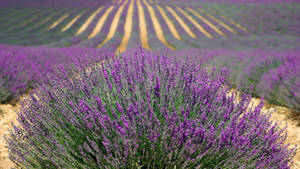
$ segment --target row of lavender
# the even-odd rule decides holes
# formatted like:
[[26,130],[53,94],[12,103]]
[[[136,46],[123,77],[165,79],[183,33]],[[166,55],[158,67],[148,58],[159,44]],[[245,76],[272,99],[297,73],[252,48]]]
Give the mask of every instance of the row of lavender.
[[253,91],[255,96],[262,97],[274,104],[290,107],[300,113],[300,50],[294,50],[279,51],[257,50],[234,51],[230,50],[204,50],[192,49],[190,50],[185,50],[177,52],[172,52],[172,55],[176,56],[181,59],[191,63],[197,63],[209,67],[215,67],[219,69],[225,66],[230,72],[229,80],[236,88],[247,89],[253,84]]
[[0,45],[0,102],[8,102],[15,101],[21,95],[25,93],[28,89],[32,89],[34,84],[42,82],[46,77],[47,73],[51,73],[55,72],[55,66],[59,64],[66,65],[66,67],[71,68],[75,63],[82,62],[79,64],[88,66],[100,61],[105,57],[108,56],[104,50],[89,49],[83,48],[60,48],[38,47],[28,47],[14,46]]
[[[230,72],[230,82],[236,87],[244,89],[248,88],[253,84],[255,96],[263,97],[274,104],[287,106],[298,111],[300,110],[300,66],[300,50],[278,51],[250,50],[246,51],[218,50],[204,50],[192,49],[173,52],[172,50],[168,52],[178,58],[193,63],[197,63],[207,67],[217,67],[215,68],[227,67]],[[35,83],[40,81],[48,72],[53,72],[53,66],[60,63],[65,64],[74,63],[74,58],[79,58],[76,56],[88,56],[89,65],[103,59],[104,55],[113,51],[108,51],[83,48],[61,48],[31,47],[23,47],[0,45],[0,51],[1,55],[0,60],[0,77],[1,89],[0,93],[1,102],[6,102],[17,97],[22,94]]]
[[177,168],[274,168],[287,169],[291,167],[297,148],[286,143],[286,137],[285,128],[280,128],[277,123],[270,122],[270,114],[262,113],[263,101],[253,110],[246,111],[251,99],[249,95],[243,94],[240,101],[235,100],[236,94],[227,95],[230,89],[226,80],[226,71],[217,71],[213,70],[209,73],[198,65],[182,64],[167,55],[148,54],[143,51],[132,50],[115,59],[107,61],[88,72],[84,69],[78,69],[77,78],[72,78],[75,74],[68,75],[62,67],[57,75],[50,78],[49,83],[40,85],[22,104],[22,108],[18,113],[18,123],[10,132],[10,137],[6,137],[9,150],[10,158],[19,168],[76,168],[139,169],[162,168],[170,169]]

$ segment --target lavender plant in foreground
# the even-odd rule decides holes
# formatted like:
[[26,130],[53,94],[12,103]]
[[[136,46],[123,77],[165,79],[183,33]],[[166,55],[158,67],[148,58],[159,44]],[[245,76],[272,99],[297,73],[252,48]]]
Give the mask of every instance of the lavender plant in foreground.
[[[53,75],[49,80],[51,84],[41,84],[29,98],[23,102],[22,107],[18,114],[19,125],[14,125],[14,129],[10,131],[10,137],[6,137],[11,160],[19,167],[25,168],[186,168],[289,168],[292,164],[292,159],[296,151],[296,147],[291,148],[285,142],[286,137],[285,128],[281,129],[277,124],[270,121],[270,115],[261,112],[263,102],[252,110],[246,111],[251,96],[244,94],[239,101],[235,102],[235,94],[228,95],[229,88],[225,81],[225,72],[219,72],[213,70],[209,73],[196,65],[181,65],[173,58],[162,55],[147,53],[142,51],[132,55],[126,54],[101,64],[90,71],[83,69],[70,80],[63,80]],[[58,75],[67,79],[63,66],[59,66]]]

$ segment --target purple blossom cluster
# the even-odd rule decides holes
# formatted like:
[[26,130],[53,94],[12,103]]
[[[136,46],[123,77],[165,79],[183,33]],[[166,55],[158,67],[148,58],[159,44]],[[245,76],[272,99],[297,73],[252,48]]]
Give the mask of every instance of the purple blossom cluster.
[[[86,64],[86,66],[93,64],[101,60],[104,54],[104,50],[100,50],[83,48],[60,48],[38,47],[26,47],[14,46],[0,45],[0,102],[8,102],[17,100],[20,95],[24,94],[27,90],[33,88],[34,83],[41,83],[45,78],[48,73],[54,72],[55,65],[62,64],[67,66],[65,67],[71,68],[76,62],[80,61],[82,65]],[[85,57],[88,55],[90,57]]]
[[[290,148],[285,142],[286,137],[285,128],[281,128],[270,120],[270,115],[261,112],[263,102],[252,110],[247,110],[251,97],[245,93],[236,103],[236,93],[227,95],[230,88],[226,82],[227,73],[224,69],[220,72],[215,69],[210,70],[210,73],[198,65],[186,64],[180,64],[175,58],[140,50],[115,57],[89,70],[83,69],[76,71],[81,73],[69,76],[62,66],[58,67],[58,76],[51,76],[49,84],[41,84],[28,99],[24,101],[18,115],[19,126],[14,125],[14,129],[10,131],[10,137],[6,137],[11,160],[19,167],[32,168],[193,168],[289,168],[292,164],[292,159],[296,151],[296,147]],[[70,78],[57,78],[65,76]]]

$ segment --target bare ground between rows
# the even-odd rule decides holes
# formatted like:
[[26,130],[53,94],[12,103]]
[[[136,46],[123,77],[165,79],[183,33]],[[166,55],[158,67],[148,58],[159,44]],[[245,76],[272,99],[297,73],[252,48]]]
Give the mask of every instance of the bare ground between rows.
[[[290,145],[296,145],[294,144],[300,145],[300,116],[296,113],[287,108],[265,103],[265,106],[263,107],[263,111],[271,111],[272,113],[271,120],[279,122],[281,127],[284,127],[287,122],[288,126],[287,130],[288,134],[287,138],[287,142],[292,144]],[[9,159],[8,156],[8,151],[5,145],[4,141],[3,136],[9,133],[8,131],[11,127],[11,122],[16,123],[17,113],[20,107],[19,103],[15,105],[5,104],[0,104],[0,115],[0,169],[8,169],[15,166]],[[300,169],[300,150],[298,150],[296,155],[294,158],[294,165],[291,169]],[[253,98],[252,101],[254,105],[258,105],[261,99]],[[24,96],[20,99],[22,100],[28,96]]]

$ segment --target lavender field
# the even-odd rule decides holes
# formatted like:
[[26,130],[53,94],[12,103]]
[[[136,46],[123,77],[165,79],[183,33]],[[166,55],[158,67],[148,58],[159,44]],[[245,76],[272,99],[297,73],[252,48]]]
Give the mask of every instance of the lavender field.
[[[299,0],[138,0],[1,0],[0,5],[0,168],[38,168],[42,169],[71,168],[147,169],[158,168],[189,168],[261,169],[268,168],[277,169],[300,168],[300,153],[297,147],[300,143],[300,5]],[[287,122],[287,127],[281,124]]]

